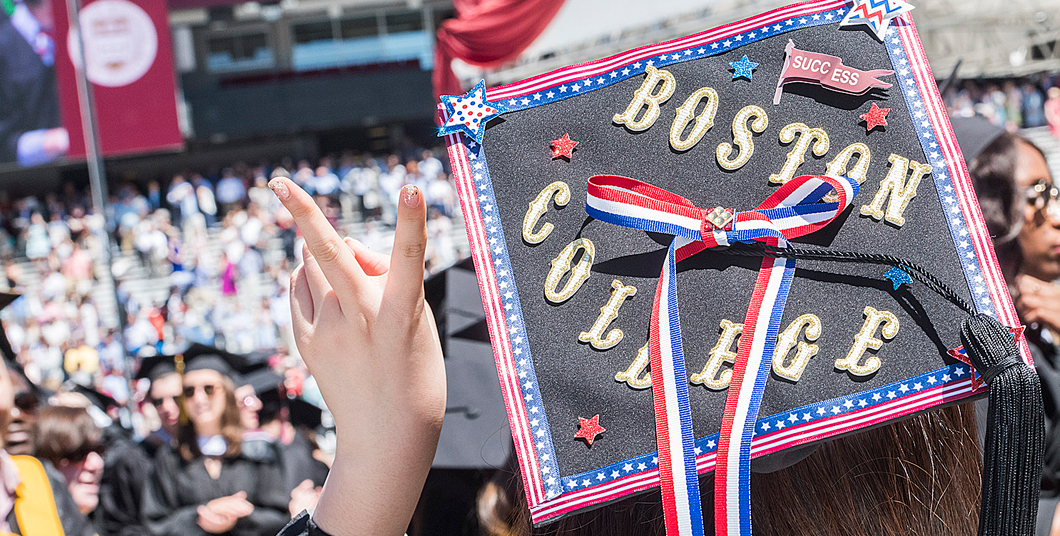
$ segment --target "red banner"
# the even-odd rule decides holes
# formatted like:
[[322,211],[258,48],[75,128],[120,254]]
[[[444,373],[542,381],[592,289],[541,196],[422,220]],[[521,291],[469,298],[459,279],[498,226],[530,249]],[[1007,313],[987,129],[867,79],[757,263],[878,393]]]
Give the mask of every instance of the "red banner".
[[[79,17],[85,45],[86,72],[93,89],[102,153],[111,156],[182,149],[183,142],[178,126],[173,61],[165,0],[92,0],[84,3]],[[55,16],[55,64],[63,122],[69,132],[69,156],[84,156],[85,150],[73,60],[80,62],[76,39],[69,30],[65,0],[51,0]]]
[[894,74],[889,70],[874,70],[864,71],[843,65],[841,58],[825,54],[798,50],[790,39],[785,49],[786,57],[775,94],[773,104],[779,104],[783,85],[790,82],[804,82],[815,83],[836,91],[853,94],[862,94],[873,88],[890,88],[891,84],[877,80],[878,77]]

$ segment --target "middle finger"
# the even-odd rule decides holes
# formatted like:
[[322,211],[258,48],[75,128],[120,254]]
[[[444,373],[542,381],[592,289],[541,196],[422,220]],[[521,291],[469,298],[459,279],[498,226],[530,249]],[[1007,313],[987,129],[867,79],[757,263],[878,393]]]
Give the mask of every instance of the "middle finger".
[[313,317],[315,322],[321,318],[321,314],[327,301],[337,299],[331,285],[325,276],[315,256],[304,245],[303,254],[303,268],[313,301]]

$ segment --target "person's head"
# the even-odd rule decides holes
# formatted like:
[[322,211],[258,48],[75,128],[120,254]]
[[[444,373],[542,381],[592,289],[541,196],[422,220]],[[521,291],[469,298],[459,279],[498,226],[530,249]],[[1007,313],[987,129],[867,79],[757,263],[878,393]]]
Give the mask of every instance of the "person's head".
[[205,368],[185,372],[183,378],[182,404],[186,422],[182,419],[177,436],[181,454],[187,459],[192,459],[201,455],[198,446],[197,437],[222,435],[228,444],[225,456],[236,456],[239,452],[243,429],[235,395],[235,388],[231,379],[217,370]]
[[252,385],[247,384],[235,388],[235,398],[237,402],[239,410],[240,420],[243,427],[250,430],[258,428],[260,423],[259,420],[258,412],[262,407],[262,401],[258,398]]
[[175,436],[180,418],[180,405],[179,400],[183,390],[183,383],[180,375],[175,372],[169,372],[151,380],[148,392],[148,399],[155,409],[161,422],[161,429],[170,436]]
[[82,514],[87,514],[95,510],[99,502],[99,486],[104,467],[102,433],[86,410],[80,407],[54,406],[40,410],[37,428],[37,446],[35,456],[51,462],[62,474],[66,482],[68,491]]
[[8,367],[3,367],[7,380],[0,379],[0,384],[10,385],[13,396],[13,402],[3,414],[7,417],[4,436],[4,448],[10,455],[30,455],[34,449],[34,432],[41,403],[39,394],[24,376],[10,371]]
[[1015,134],[1002,132],[972,158],[969,169],[976,192],[1002,268],[1008,279],[1022,273],[1047,281],[1060,278],[1060,205],[1057,201],[1057,190],[1042,152],[1030,142]]

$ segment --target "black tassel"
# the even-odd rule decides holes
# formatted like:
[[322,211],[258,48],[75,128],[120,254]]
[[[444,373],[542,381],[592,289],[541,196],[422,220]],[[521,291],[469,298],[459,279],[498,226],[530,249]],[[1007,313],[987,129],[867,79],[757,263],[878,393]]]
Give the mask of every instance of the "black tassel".
[[989,387],[989,401],[982,482],[979,536],[1034,536],[1037,513],[1044,440],[1044,421],[1040,382],[1036,373],[1021,360],[1017,346],[1011,333],[995,319],[983,314],[977,314],[964,321],[961,330],[961,338],[968,357]]

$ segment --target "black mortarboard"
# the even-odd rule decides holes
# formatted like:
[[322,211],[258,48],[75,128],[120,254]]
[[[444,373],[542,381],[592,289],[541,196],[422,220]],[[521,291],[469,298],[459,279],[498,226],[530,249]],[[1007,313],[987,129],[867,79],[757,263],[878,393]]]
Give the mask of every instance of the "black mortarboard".
[[153,381],[165,375],[178,372],[177,367],[176,356],[170,355],[156,355],[142,358],[139,368],[135,377],[137,380],[146,378]]
[[247,372],[241,373],[241,383],[245,385],[251,385],[254,389],[256,394],[260,399],[266,392],[278,390],[283,382],[284,378],[267,367],[263,367]]
[[509,419],[533,521],[539,523],[668,483],[686,482],[690,513],[696,474],[713,472],[747,480],[748,458],[783,452],[983,394],[993,373],[975,374],[962,348],[961,325],[976,312],[1013,327],[1024,363],[1030,358],[953,132],[904,2],[903,7],[871,19],[840,1],[817,1],[789,6],[722,27],[486,90],[482,82],[463,96],[442,96],[439,133],[447,139]]
[[[35,394],[38,400],[44,399],[51,395],[51,391],[47,390],[30,380],[25,371],[23,366],[18,361],[14,351],[7,337],[5,330],[0,329],[0,352],[6,365],[10,371],[19,376]],[[5,292],[0,292],[0,310],[5,308],[22,295]]]
[[178,364],[178,370],[184,373],[196,370],[208,369],[217,371],[238,381],[239,371],[247,367],[246,357],[216,348],[196,343],[192,345],[181,354],[177,356],[177,362],[183,364],[182,370]]
[[[16,363],[16,357],[8,339],[5,330],[0,329],[0,349],[6,362],[11,363]],[[20,294],[17,294],[5,292],[0,292],[0,310],[5,308],[21,296]]]
[[121,404],[116,399],[111,396],[101,392],[94,388],[85,386],[78,384],[74,384],[70,391],[83,395],[91,404],[105,413],[112,408],[120,408]]
[[311,430],[315,430],[321,426],[323,409],[301,398],[296,397],[286,401],[289,409],[289,419],[293,426],[300,427],[305,427]]

